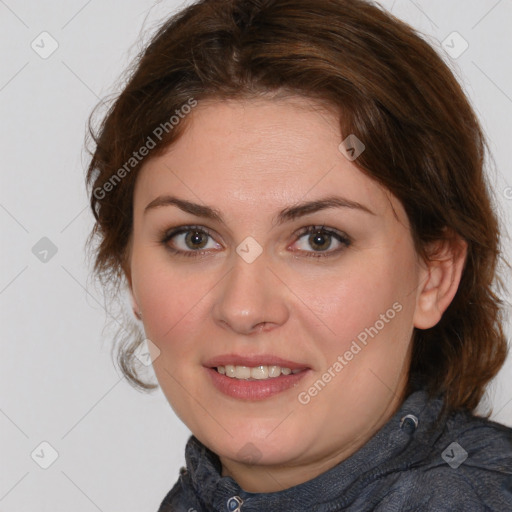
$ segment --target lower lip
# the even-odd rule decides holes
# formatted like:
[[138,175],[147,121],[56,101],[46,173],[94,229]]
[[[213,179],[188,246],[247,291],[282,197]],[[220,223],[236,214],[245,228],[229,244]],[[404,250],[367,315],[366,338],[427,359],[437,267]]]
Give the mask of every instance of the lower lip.
[[295,374],[283,375],[278,377],[259,380],[248,380],[232,378],[226,376],[219,373],[214,368],[206,368],[212,380],[215,387],[224,394],[233,398],[244,400],[263,400],[269,398],[292,388],[296,386],[301,379],[308,373],[308,369]]

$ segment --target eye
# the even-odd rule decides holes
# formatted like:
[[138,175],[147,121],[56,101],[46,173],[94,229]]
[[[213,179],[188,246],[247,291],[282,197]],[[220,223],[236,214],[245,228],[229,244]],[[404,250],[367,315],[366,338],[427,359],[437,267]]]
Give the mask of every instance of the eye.
[[195,226],[182,226],[166,232],[161,242],[173,253],[189,256],[196,256],[204,253],[205,251],[222,249],[222,246],[216,242],[206,228]]
[[330,256],[338,253],[350,245],[351,241],[347,235],[336,230],[328,229],[323,226],[308,226],[299,232],[297,240],[294,244],[300,252],[311,253],[305,255],[313,257],[321,257]]

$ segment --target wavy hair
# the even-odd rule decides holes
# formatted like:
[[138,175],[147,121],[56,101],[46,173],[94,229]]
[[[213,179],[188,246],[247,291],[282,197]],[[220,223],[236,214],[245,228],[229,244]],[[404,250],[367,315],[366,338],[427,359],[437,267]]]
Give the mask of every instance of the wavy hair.
[[[132,228],[133,191],[138,171],[147,159],[157,155],[178,139],[188,121],[185,117],[174,129],[166,131],[148,156],[127,169],[126,164],[154,131],[190,100],[250,98],[266,94],[293,94],[315,99],[339,114],[342,134],[353,134],[366,143],[366,149],[355,162],[360,170],[390,191],[401,201],[408,216],[417,252],[426,259],[428,244],[454,233],[468,243],[467,259],[457,294],[437,325],[427,330],[414,330],[408,391],[418,382],[433,395],[444,395],[446,408],[475,410],[488,382],[496,375],[506,358],[507,344],[502,325],[502,303],[497,293],[500,282],[497,271],[500,255],[500,231],[484,170],[487,148],[483,133],[472,107],[448,65],[416,31],[375,4],[361,0],[202,0],[190,5],[164,22],[135,60],[123,88],[96,129],[89,127],[95,145],[86,176],[95,223],[87,243],[94,246],[94,273],[115,298],[126,278],[126,265]],[[143,339],[124,323],[116,337],[117,359],[128,381],[142,390],[157,387],[140,379],[133,354]],[[123,179],[113,184],[111,180],[124,167]]]

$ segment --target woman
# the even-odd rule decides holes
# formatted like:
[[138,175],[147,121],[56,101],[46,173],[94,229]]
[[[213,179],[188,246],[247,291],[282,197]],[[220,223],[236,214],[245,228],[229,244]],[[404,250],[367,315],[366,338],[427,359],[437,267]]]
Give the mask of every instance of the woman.
[[[455,78],[434,50],[408,26],[363,0],[202,0],[165,22],[141,55],[127,84],[101,124],[88,174],[96,225],[91,238],[99,238],[94,268],[107,287],[127,285],[135,317],[142,322],[157,379],[171,406],[193,434],[186,448],[187,464],[159,511],[301,511],[512,510],[512,430],[473,414],[488,383],[501,367],[508,351],[501,323],[501,302],[493,291],[499,254],[499,230],[483,172],[485,143],[477,119]],[[138,387],[150,389],[137,375],[137,359],[144,336],[121,339],[119,361],[128,379]]]

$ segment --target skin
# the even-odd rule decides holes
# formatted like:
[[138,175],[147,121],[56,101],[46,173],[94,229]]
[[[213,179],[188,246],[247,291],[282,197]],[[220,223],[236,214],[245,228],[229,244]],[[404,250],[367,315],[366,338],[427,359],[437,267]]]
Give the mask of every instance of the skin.
[[[230,475],[248,492],[270,492],[287,488],[316,477],[360,449],[386,422],[403,402],[414,327],[427,328],[436,324],[456,292],[465,256],[464,248],[438,244],[436,259],[426,264],[415,251],[407,217],[400,202],[343,156],[337,147],[343,139],[336,117],[305,98],[202,101],[187,118],[186,132],[164,153],[148,160],[139,172],[134,195],[134,222],[127,275],[135,311],[141,311],[146,335],[160,351],[153,364],[158,381],[172,408],[197,438],[221,457],[223,475]],[[227,354],[271,354],[306,365],[310,370],[296,387],[261,401],[240,400],[221,394],[212,384],[202,365],[211,357]],[[299,401],[298,394],[306,391],[349,349],[354,338],[374,324],[395,304],[402,308],[306,405]],[[277,225],[277,212],[300,203],[334,195],[362,204],[373,213],[345,207],[323,209]],[[208,219],[185,212],[172,204],[143,211],[155,198],[165,194],[217,209],[223,221]],[[171,228],[185,225],[202,226],[212,234],[199,256],[181,235],[162,243],[163,234]],[[351,243],[347,246],[327,236],[325,252],[312,245],[311,237],[297,232],[306,226],[321,226],[347,234]],[[236,247],[250,235],[264,251],[250,264],[237,254]],[[196,253],[194,257],[171,254],[168,247]]]

